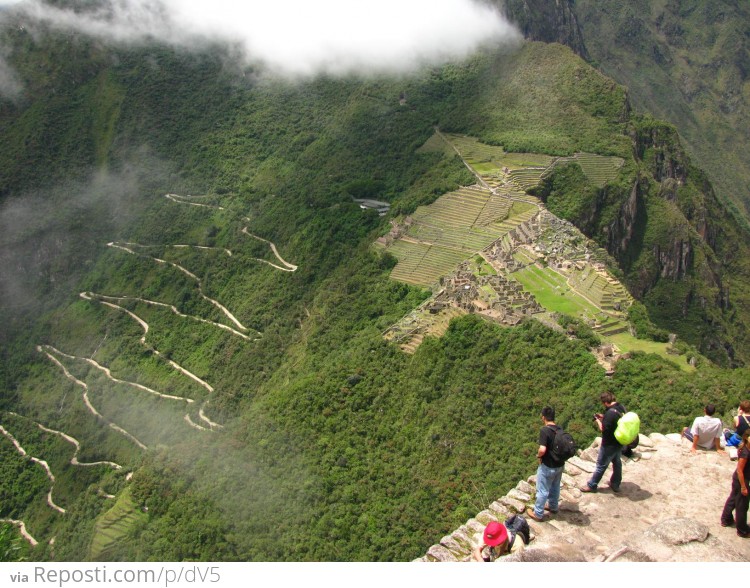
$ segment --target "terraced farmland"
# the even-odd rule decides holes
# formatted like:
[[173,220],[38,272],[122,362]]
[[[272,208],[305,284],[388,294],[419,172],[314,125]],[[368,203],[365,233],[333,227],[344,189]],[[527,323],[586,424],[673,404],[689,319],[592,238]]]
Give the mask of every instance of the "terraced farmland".
[[139,510],[132,497],[129,488],[125,488],[112,508],[99,518],[95,525],[95,534],[90,547],[90,558],[95,561],[106,560],[108,552],[113,547],[139,523],[147,519],[147,515]]
[[431,205],[418,208],[412,216],[412,223],[401,237],[389,246],[389,251],[400,260],[390,276],[394,279],[417,285],[428,286],[436,282],[463,260],[487,247],[505,234],[531,218],[539,210],[536,206],[526,203],[515,203],[502,195],[492,193],[488,190],[473,186],[463,188],[445,195]]
[[488,162],[500,160],[506,153],[504,149],[500,146],[494,146],[481,143],[478,139],[468,136],[453,134],[445,134],[446,139],[455,147],[464,159],[471,160],[478,162]]
[[557,165],[569,162],[573,162],[578,163],[584,173],[591,182],[597,186],[602,187],[608,182],[616,179],[619,172],[624,164],[624,159],[617,157],[610,157],[587,153],[577,153],[569,158],[562,158],[556,162]]
[[618,305],[622,310],[631,304],[632,298],[622,285],[617,281],[605,276],[588,266],[581,271],[575,270],[571,270],[570,277],[571,282],[576,288],[580,292],[589,299],[606,311],[616,311]]

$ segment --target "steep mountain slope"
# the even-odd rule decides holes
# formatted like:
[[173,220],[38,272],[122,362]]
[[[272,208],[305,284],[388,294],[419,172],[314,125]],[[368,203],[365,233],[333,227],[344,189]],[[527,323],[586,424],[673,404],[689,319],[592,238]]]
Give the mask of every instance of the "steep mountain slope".
[[676,125],[694,159],[708,174],[722,200],[733,204],[747,219],[750,188],[750,161],[746,147],[750,140],[748,120],[748,26],[750,11],[746,3],[731,1],[712,1],[620,2],[584,0],[575,3],[574,10],[582,31],[583,41],[591,57],[604,72],[628,87],[635,106]]
[[[532,320],[510,330],[471,316],[452,321],[443,339],[427,337],[412,357],[384,339],[383,332],[429,296],[428,291],[391,280],[395,258],[372,251],[371,243],[389,230],[389,222],[476,180],[454,153],[420,149],[440,128],[516,152],[560,157],[583,152],[622,159],[617,179],[602,186],[589,180],[575,161],[552,174],[543,192],[550,208],[579,222],[617,255],[640,296],[680,283],[691,293],[689,309],[698,324],[707,316],[726,328],[720,339],[746,358],[743,318],[734,306],[716,301],[725,269],[711,257],[712,243],[747,240],[741,231],[711,220],[710,187],[685,163],[670,127],[631,116],[625,91],[563,46],[529,43],[516,52],[488,51],[462,63],[432,68],[398,79],[319,78],[296,86],[241,66],[221,47],[190,55],[159,47],[117,49],[58,33],[34,37],[15,26],[3,32],[16,49],[10,60],[27,88],[18,102],[3,102],[0,130],[13,139],[0,145],[4,211],[15,210],[3,268],[15,287],[3,296],[2,317],[14,326],[4,334],[0,424],[32,455],[50,464],[56,483],[3,436],[4,467],[24,474],[2,477],[4,518],[23,521],[41,544],[33,557],[59,559],[409,559],[484,503],[484,498],[525,476],[533,457],[538,407],[552,399],[565,425],[583,439],[592,435],[586,423],[601,389],[612,386],[627,404],[640,405],[647,428],[686,418],[708,399],[733,407],[748,381],[748,370],[723,371],[707,363],[689,374],[662,358],[637,354],[608,381],[585,343]],[[391,218],[361,210],[352,197],[390,201]],[[695,252],[673,269],[673,255],[659,255],[678,242]],[[716,336],[668,325],[708,348]],[[665,300],[664,326],[686,299]],[[64,497],[62,514],[47,503],[49,494]],[[38,257],[31,256],[40,239],[50,239]],[[632,218],[622,214],[636,191]],[[712,287],[703,307],[696,297]],[[650,222],[665,207],[666,221]]]

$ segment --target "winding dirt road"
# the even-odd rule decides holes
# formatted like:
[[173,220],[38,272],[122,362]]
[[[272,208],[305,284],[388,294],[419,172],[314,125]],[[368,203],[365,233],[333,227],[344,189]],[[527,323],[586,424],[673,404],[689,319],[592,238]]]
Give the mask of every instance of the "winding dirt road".
[[110,428],[119,433],[127,438],[143,450],[148,450],[147,446],[130,433],[107,419],[96,410],[88,397],[88,385],[74,377],[60,361],[53,355],[38,345],[36,350],[44,354],[63,371],[66,377],[84,389],[83,398],[84,402],[88,409],[95,417],[103,422]]
[[47,494],[47,503],[49,507],[62,514],[66,514],[66,510],[56,504],[52,498],[52,494],[56,480],[47,462],[36,457],[30,456],[10,432],[6,430],[3,426],[0,426],[0,432],[10,440],[21,455],[28,458],[33,462],[38,464],[44,469],[47,476],[51,482],[51,486]]
[[[30,421],[34,424],[41,430],[45,432],[59,436],[75,447],[75,452],[69,463],[74,466],[85,467],[91,467],[103,465],[110,467],[117,470],[123,470],[122,466],[114,462],[107,461],[91,462],[79,462],[77,456],[80,451],[81,447],[80,443],[74,438],[66,433],[48,428],[35,421]],[[8,412],[12,415],[19,418],[25,418],[13,412]]]
[[184,204],[199,207],[208,208],[220,210],[226,210],[222,207],[217,205],[209,205],[193,202],[187,199],[192,197],[190,196],[183,197],[176,194],[166,194],[164,197],[172,201],[180,204]]
[[95,301],[109,307],[126,313],[138,323],[144,331],[144,335],[139,340],[142,345],[157,356],[163,359],[172,367],[176,370],[190,378],[206,389],[210,393],[214,393],[214,388],[196,375],[189,371],[170,359],[167,358],[160,352],[146,343],[146,339],[149,329],[148,323],[129,310],[121,306],[99,298],[96,294],[88,292],[82,292],[79,296],[88,301]]
[[114,242],[109,242],[107,246],[124,251],[130,254],[151,259],[160,264],[164,264],[169,265],[180,271],[192,279],[196,281],[200,296],[220,310],[223,314],[239,328],[244,331],[248,330],[228,309],[216,300],[207,296],[203,290],[202,281],[194,274],[179,264],[148,255],[136,253],[131,247],[139,245],[130,243],[122,244]]
[[25,524],[23,521],[11,519],[0,519],[0,523],[4,523],[11,524],[19,528],[20,533],[29,544],[33,547],[38,546],[38,541],[32,536],[28,532]]
[[248,231],[248,227],[244,227],[241,232],[246,235],[257,240],[268,244],[275,256],[285,267],[282,267],[261,258],[252,258],[256,261],[264,263],[281,271],[288,272],[294,272],[298,270],[298,266],[287,262],[281,257],[274,243],[271,242],[263,238],[253,234]]

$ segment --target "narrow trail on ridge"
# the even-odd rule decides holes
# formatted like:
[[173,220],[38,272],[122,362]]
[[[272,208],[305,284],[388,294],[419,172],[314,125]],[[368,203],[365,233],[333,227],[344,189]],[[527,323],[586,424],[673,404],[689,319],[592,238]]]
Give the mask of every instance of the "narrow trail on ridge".
[[38,541],[28,532],[25,524],[23,521],[11,519],[0,519],[0,523],[5,523],[13,525],[19,528],[19,532],[24,538],[32,547],[36,547],[38,545]]
[[[79,462],[77,458],[81,448],[80,442],[71,436],[63,432],[48,428],[33,420],[28,419],[41,430],[45,432],[59,436],[64,440],[75,446],[75,451],[72,457],[69,461],[70,465],[81,467],[93,467],[102,465],[110,467],[116,470],[122,470],[123,466],[111,461],[88,462]],[[9,413],[7,413],[19,418],[27,418],[10,411]]]
[[151,259],[160,264],[164,264],[169,265],[180,271],[197,282],[199,293],[201,297],[216,307],[231,321],[240,329],[244,331],[248,330],[228,309],[216,300],[206,295],[203,290],[202,281],[194,274],[179,264],[148,255],[138,253],[128,246],[137,246],[137,245],[128,243],[122,244],[114,242],[109,242],[108,246],[128,253],[134,255]]
[[84,390],[83,397],[84,402],[90,412],[98,419],[105,423],[110,428],[119,433],[127,438],[143,450],[148,450],[147,446],[130,433],[107,419],[97,411],[88,398],[88,385],[74,377],[60,361],[53,355],[40,346],[37,346],[37,351],[44,354],[63,371],[64,375]]
[[12,442],[16,449],[23,457],[27,457],[31,461],[41,466],[45,471],[46,475],[51,482],[51,485],[46,498],[48,506],[54,510],[62,514],[66,514],[66,510],[55,503],[52,497],[52,493],[55,485],[56,480],[47,462],[36,457],[28,455],[25,449],[20,444],[13,435],[2,426],[0,426],[0,433],[2,434]]

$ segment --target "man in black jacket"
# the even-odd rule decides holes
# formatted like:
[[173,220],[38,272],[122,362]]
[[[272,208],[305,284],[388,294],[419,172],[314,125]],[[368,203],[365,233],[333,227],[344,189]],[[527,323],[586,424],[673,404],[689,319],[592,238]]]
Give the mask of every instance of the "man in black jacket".
[[614,435],[619,420],[626,411],[625,407],[618,403],[614,395],[610,392],[603,392],[599,398],[606,408],[604,414],[597,414],[594,418],[602,434],[602,441],[599,451],[595,470],[590,480],[579,489],[583,492],[596,492],[600,481],[609,464],[612,463],[613,471],[609,484],[611,489],[615,492],[619,492],[622,478],[622,464],[621,457],[622,447]]

